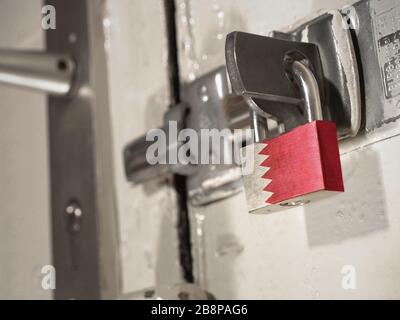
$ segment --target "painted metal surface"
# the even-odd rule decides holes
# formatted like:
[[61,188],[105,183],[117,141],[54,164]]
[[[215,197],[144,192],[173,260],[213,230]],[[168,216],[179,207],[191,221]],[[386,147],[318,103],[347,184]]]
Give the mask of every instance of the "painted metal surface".
[[[400,203],[397,195],[400,176],[397,157],[400,144],[398,123],[393,119],[378,127],[374,126],[370,133],[340,144],[341,157],[346,193],[300,208],[291,209],[281,213],[264,216],[247,215],[244,193],[203,208],[191,208],[196,281],[219,298],[304,298],[308,299],[329,298],[396,298],[400,297],[400,286],[397,280],[400,269],[400,256],[397,252],[400,224],[398,214]],[[274,1],[206,1],[201,3],[181,0],[179,13],[182,73],[183,79],[193,79],[223,62],[223,43],[227,33],[236,30],[267,35],[272,29],[281,30],[290,29],[294,21],[316,15],[320,9],[340,8],[349,1],[286,1],[278,3]],[[385,110],[385,115],[395,110],[395,99],[369,101],[371,110]],[[343,281],[348,266],[356,271],[356,289],[346,290]],[[371,70],[366,69],[369,82],[380,74],[369,74]],[[380,15],[379,10],[372,6],[372,14]],[[373,1],[376,6],[379,1]]]

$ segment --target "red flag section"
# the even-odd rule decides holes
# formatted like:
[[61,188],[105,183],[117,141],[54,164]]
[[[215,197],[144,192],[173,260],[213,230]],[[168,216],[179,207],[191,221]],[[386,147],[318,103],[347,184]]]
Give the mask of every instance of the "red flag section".
[[338,144],[337,142],[336,127],[335,123],[330,121],[320,121],[318,120],[301,126],[287,133],[272,139],[263,141],[266,146],[259,154],[268,157],[259,165],[266,168],[266,172],[262,178],[265,179],[266,186],[263,190],[269,192],[265,203],[274,204],[294,198],[309,193],[316,192],[321,190],[338,191],[344,191]]

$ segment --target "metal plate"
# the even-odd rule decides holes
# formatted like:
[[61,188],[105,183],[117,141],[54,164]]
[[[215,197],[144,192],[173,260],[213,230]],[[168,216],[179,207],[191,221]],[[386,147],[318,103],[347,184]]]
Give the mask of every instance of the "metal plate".
[[249,106],[258,113],[266,117],[275,116],[279,122],[284,123],[286,131],[288,131],[306,122],[305,118],[299,105],[301,101],[299,92],[286,75],[284,62],[289,53],[300,52],[307,59],[320,87],[321,96],[323,99],[323,77],[319,52],[317,45],[305,43],[290,41],[284,35],[281,40],[242,32],[233,32],[227,35],[226,44],[226,62],[232,87],[235,93],[244,96]]
[[[353,36],[361,72],[362,72],[363,94],[364,97],[363,102],[365,113],[365,129],[368,133],[385,124],[393,122],[400,118],[400,112],[399,107],[400,103],[399,88],[399,60],[400,2],[392,0],[372,1],[360,1],[353,6],[359,25],[353,30]],[[394,134],[399,130],[395,130]]]
[[[191,128],[199,132],[202,129],[213,128],[221,130],[231,127],[232,121],[235,118],[232,113],[236,110],[238,115],[243,114],[243,111],[248,116],[248,108],[241,99],[233,103],[231,90],[228,81],[225,67],[220,67],[191,83],[184,85],[182,89],[182,101],[188,105],[190,109],[186,124],[188,128]],[[242,187],[240,167],[233,165],[215,165],[199,164],[195,175],[189,176],[187,184],[189,197],[192,205],[204,205],[230,196],[240,191]]]
[[[119,282],[117,230],[115,213],[109,119],[107,88],[107,77],[102,34],[101,6],[99,1],[65,0],[46,1],[57,9],[57,26],[55,30],[47,30],[47,51],[51,53],[62,52],[70,55],[77,62],[78,72],[75,89],[70,97],[49,97],[48,102],[51,175],[51,194],[53,257],[57,277],[55,299],[92,299],[117,297]],[[79,212],[78,218],[71,216],[71,212]],[[79,207],[78,211],[69,209]]]

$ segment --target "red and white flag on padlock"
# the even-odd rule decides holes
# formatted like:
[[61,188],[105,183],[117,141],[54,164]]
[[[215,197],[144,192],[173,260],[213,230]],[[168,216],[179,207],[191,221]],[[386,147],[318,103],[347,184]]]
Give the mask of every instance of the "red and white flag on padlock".
[[317,120],[301,126],[283,135],[255,144],[254,149],[245,151],[254,152],[254,170],[252,174],[244,174],[244,184],[249,211],[253,213],[266,213],[281,210],[291,206],[297,206],[329,195],[335,192],[344,192],[342,173],[336,131],[336,126],[334,122]]

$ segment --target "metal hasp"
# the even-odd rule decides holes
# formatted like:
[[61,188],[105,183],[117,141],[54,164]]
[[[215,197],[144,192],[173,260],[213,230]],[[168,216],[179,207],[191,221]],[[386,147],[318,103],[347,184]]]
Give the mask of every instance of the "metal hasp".
[[[202,129],[215,129],[222,134],[226,133],[233,139],[232,130],[247,128],[250,126],[250,117],[247,105],[243,98],[233,93],[225,67],[220,67],[197,79],[193,82],[184,85],[182,91],[182,101],[191,108],[186,120],[186,126],[198,132],[200,137]],[[239,167],[236,163],[214,164],[198,164],[196,173],[188,177],[187,183],[189,198],[192,205],[205,205],[234,195],[242,190],[242,184],[240,180],[241,172]],[[210,148],[209,152],[213,152],[215,146]]]
[[[48,99],[51,188],[51,200],[53,261],[56,271],[55,299],[86,299],[115,298],[119,296],[120,279],[119,274],[118,241],[114,192],[113,160],[112,155],[110,119],[108,103],[108,88],[101,6],[98,1],[80,0],[50,0],[45,3],[54,6],[57,13],[57,28],[46,30],[46,56],[52,58],[44,64],[49,72],[44,73],[34,72],[36,79],[41,80],[35,75],[50,76],[55,69],[54,84],[63,84],[64,61],[67,65],[67,75],[70,61],[76,61],[77,71],[72,89],[67,96],[50,95]],[[50,93],[60,93],[69,91],[67,86],[59,85],[38,88]],[[60,60],[56,57],[71,57],[72,60]]]
[[318,85],[322,85],[322,74],[321,61],[317,45],[271,38],[240,32],[233,32],[226,37],[226,64],[233,91],[237,94],[243,96],[250,108],[261,116],[267,118],[272,115],[285,125],[285,129],[289,130],[306,122],[300,107],[302,102],[299,93],[289,80],[285,64],[291,54],[301,53],[309,63],[315,75]]
[[[243,98],[232,93],[225,67],[220,67],[190,83],[184,84],[181,89],[182,103],[173,107],[165,115],[164,124],[161,128],[169,138],[171,129],[176,133],[183,128],[189,128],[193,130],[201,137],[201,129],[227,130],[232,134],[230,130],[247,127],[251,124],[247,105]],[[163,178],[170,174],[177,174],[186,175],[189,199],[192,205],[204,205],[231,196],[241,190],[240,173],[240,168],[234,164],[217,165],[207,164],[162,164],[152,165],[146,157],[147,149],[154,141],[146,141],[146,136],[142,136],[125,147],[124,154],[125,168],[127,179],[133,183],[143,183],[156,178]],[[174,138],[169,140],[164,151],[167,155],[172,152],[176,152],[182,145],[183,141],[178,141]],[[206,152],[211,152],[211,148]]]
[[50,54],[46,52],[32,52],[20,50],[8,50],[0,49],[0,84],[5,84],[39,91],[53,95],[65,95],[69,93],[73,85],[73,81],[75,76],[75,63],[68,55],[60,54]]
[[274,116],[285,125],[285,130],[288,131],[306,122],[303,111],[297,107],[301,104],[299,91],[291,85],[286,71],[283,65],[287,56],[294,56],[298,59],[307,61],[316,78],[321,94],[321,98],[323,119],[336,121],[339,139],[355,136],[358,132],[361,124],[361,105],[359,77],[356,58],[350,30],[343,28],[342,14],[338,11],[332,11],[316,18],[287,33],[273,32],[271,37],[266,37],[240,32],[233,32],[227,36],[226,45],[226,62],[229,75],[234,92],[245,97],[250,107],[260,115],[266,117]]

